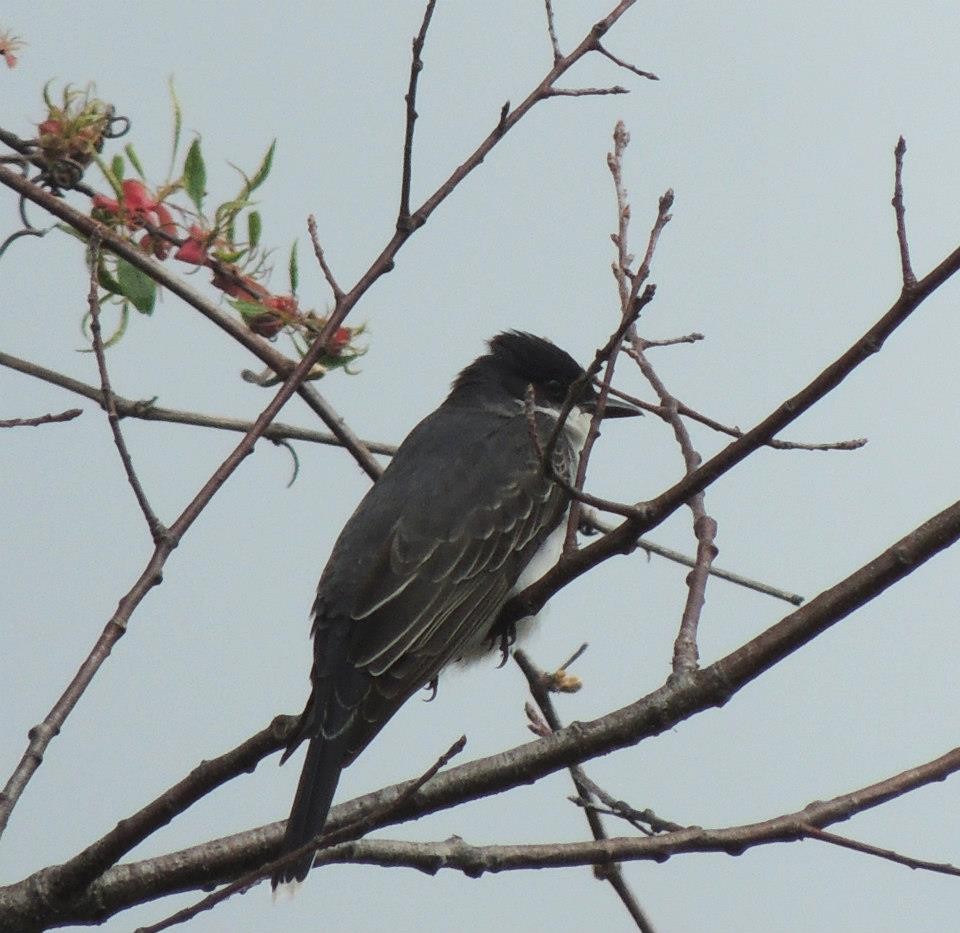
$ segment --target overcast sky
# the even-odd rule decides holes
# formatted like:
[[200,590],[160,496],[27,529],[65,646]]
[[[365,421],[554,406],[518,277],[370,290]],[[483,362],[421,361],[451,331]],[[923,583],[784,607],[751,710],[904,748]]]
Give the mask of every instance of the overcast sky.
[[[513,326],[548,336],[586,363],[618,320],[611,266],[616,213],[606,157],[618,118],[633,135],[625,164],[638,252],[666,187],[677,199],[653,266],[658,292],[640,327],[650,339],[702,331],[705,342],[651,351],[660,375],[678,398],[726,423],[748,427],[808,382],[882,314],[897,296],[901,276],[891,207],[894,144],[905,135],[907,215],[915,268],[922,275],[960,243],[959,8],[954,2],[638,3],[606,38],[608,49],[661,77],[647,82],[596,56],[578,66],[564,86],[627,85],[629,96],[551,100],[535,108],[415,236],[350,318],[369,327],[359,376],[332,375],[318,387],[360,436],[396,443],[443,398],[451,379],[497,331]],[[275,172],[259,194],[265,239],[282,253],[300,238],[302,302],[323,312],[331,297],[306,250],[306,214],[315,213],[327,257],[342,284],[353,284],[390,237],[395,219],[410,43],[423,15],[421,2],[42,3],[6,0],[0,25],[27,40],[16,69],[0,68],[0,125],[27,137],[40,119],[43,82],[90,82],[133,123],[130,135],[152,179],[165,176],[171,135],[167,77],[174,74],[187,132],[202,135],[213,202],[234,195],[233,163],[251,171],[276,137]],[[299,712],[308,692],[308,606],[333,540],[369,483],[349,457],[337,449],[297,444],[301,474],[289,490],[290,455],[262,442],[192,529],[27,787],[0,847],[2,883],[69,857],[194,768],[260,729],[278,712]],[[587,768],[614,795],[678,823],[720,827],[772,817],[857,788],[938,756],[956,745],[957,552],[948,552],[744,689],[730,704]],[[958,497],[958,282],[926,303],[885,347],[785,436],[813,442],[869,437],[861,452],[761,452],[707,492],[707,509],[719,522],[719,565],[812,597]],[[27,730],[45,716],[150,555],[151,545],[100,411],[85,401],[78,421],[0,433],[0,693],[0,770],[5,781],[23,752]],[[624,868],[659,932],[950,930],[960,910],[960,882],[810,841],[751,850],[742,856],[696,855]],[[475,881],[453,874],[335,866],[313,873],[293,900],[273,905],[265,885],[192,922],[194,931],[463,931],[633,928],[617,899],[585,869],[504,874]],[[427,197],[494,125],[504,101],[520,102],[552,63],[542,2],[439,2],[424,54],[414,168],[414,201]],[[556,596],[528,649],[541,666],[554,667],[586,640],[591,648],[575,667],[585,689],[557,702],[564,720],[590,720],[651,691],[665,680],[685,594],[684,569],[638,555],[613,561]],[[522,675],[490,662],[442,679],[435,704],[413,699],[341,780],[338,801],[420,773],[462,732],[466,761],[527,742]],[[271,397],[238,379],[256,361],[191,309],[167,295],[151,318],[137,316],[108,359],[117,392],[170,406],[252,419]],[[0,348],[94,384],[97,370],[80,334],[87,279],[77,242],[55,231],[42,240],[20,239],[0,260]],[[564,775],[382,834],[430,841],[458,834],[473,844],[585,839],[589,833]],[[130,855],[145,858],[287,817],[302,757],[278,770],[276,756],[188,811]],[[169,523],[236,443],[236,435],[129,421],[123,427],[148,496]],[[960,863],[956,777],[836,827],[839,832],[924,859]],[[652,417],[606,426],[589,483],[594,493],[631,501],[653,496],[679,477],[683,464],[669,428]],[[721,582],[710,584],[702,626],[701,659],[708,664],[784,616],[788,606]],[[73,408],[76,396],[0,368],[0,419]],[[554,0],[561,46],[569,51],[614,2]],[[115,918],[104,930],[128,930],[195,901],[194,893]],[[679,512],[652,537],[691,552],[690,513]],[[18,226],[15,197],[1,192],[0,239]],[[653,398],[626,358],[617,367],[623,389]],[[722,436],[691,429],[705,457],[726,444]],[[280,420],[318,426],[296,398]]]

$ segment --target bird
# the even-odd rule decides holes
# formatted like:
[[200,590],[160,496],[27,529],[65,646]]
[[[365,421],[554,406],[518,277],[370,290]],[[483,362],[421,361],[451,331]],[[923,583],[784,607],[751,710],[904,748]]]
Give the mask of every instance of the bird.
[[[573,405],[551,451],[555,475],[572,484],[598,396],[584,369],[566,352],[545,338],[515,330],[499,333],[488,342],[489,351],[459,372],[445,401],[411,431],[341,531],[321,576],[312,610],[314,651],[310,696],[287,745],[281,764],[306,740],[307,753],[279,852],[282,856],[307,843],[322,831],[342,770],[352,763],[406,700],[423,687],[436,687],[439,672],[449,663],[482,655],[515,634],[497,631],[498,614],[508,599],[544,574],[558,560],[571,498],[543,467],[542,460],[569,394]],[[311,852],[280,867],[272,876],[272,886],[306,879],[316,853]],[[604,417],[641,415],[637,407],[608,397]]]

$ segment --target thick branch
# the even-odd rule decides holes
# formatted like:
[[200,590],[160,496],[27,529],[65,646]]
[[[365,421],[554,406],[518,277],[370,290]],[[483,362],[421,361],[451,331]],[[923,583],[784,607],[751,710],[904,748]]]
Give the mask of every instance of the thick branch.
[[550,572],[508,602],[501,613],[500,624],[504,625],[539,611],[554,593],[604,560],[632,549],[638,537],[658,525],[684,504],[691,496],[704,489],[737,465],[834,389],[858,366],[881,349],[886,339],[937,289],[960,269],[960,247],[947,257],[911,289],[905,290],[884,315],[844,353],[794,396],[788,399],[756,426],[659,496],[638,506],[643,518],[628,518],[614,531],[588,546],[568,556]]
[[[444,771],[393,813],[390,822],[400,822],[536,781],[554,771],[627,746],[671,729],[695,714],[724,703],[750,681],[909,574],[960,537],[960,501],[936,515],[846,578],[732,653],[704,669],[670,681],[642,699],[591,722],[574,723],[538,741]],[[71,909],[69,923],[104,918],[135,904],[168,894],[226,881],[274,856],[280,844],[284,824],[275,823],[163,857],[109,869]],[[960,768],[960,749],[949,755],[850,797],[818,805],[799,814],[805,823],[822,826],[936,780]],[[0,919],[45,915],[43,872],[0,891]],[[390,803],[404,793],[409,781],[339,805],[332,810],[326,827],[332,830]],[[635,858],[637,850],[617,853],[616,859]],[[681,838],[699,840],[713,838],[694,835]],[[637,840],[633,845],[648,844],[654,840]]]

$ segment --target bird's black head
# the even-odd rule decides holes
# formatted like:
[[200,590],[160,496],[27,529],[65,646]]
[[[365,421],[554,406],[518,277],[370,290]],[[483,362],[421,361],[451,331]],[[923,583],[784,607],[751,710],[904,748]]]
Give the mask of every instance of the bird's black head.
[[[585,410],[591,411],[596,401],[596,393],[583,368],[566,352],[548,340],[525,332],[507,331],[494,336],[488,343],[490,352],[478,358],[461,372],[454,382],[451,397],[475,398],[479,396],[487,399],[507,397],[511,399],[524,400],[529,386],[533,385],[537,405],[560,409],[572,387],[576,386],[574,401]],[[640,413],[637,409],[608,399],[606,415],[615,417]]]

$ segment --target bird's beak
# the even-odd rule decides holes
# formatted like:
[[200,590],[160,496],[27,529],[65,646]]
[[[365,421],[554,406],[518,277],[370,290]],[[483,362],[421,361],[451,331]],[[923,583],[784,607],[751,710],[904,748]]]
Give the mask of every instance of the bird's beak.
[[[630,417],[643,415],[643,411],[633,404],[620,399],[608,395],[603,414],[603,419]],[[595,399],[584,405],[584,407],[590,414],[596,409],[596,401]]]

